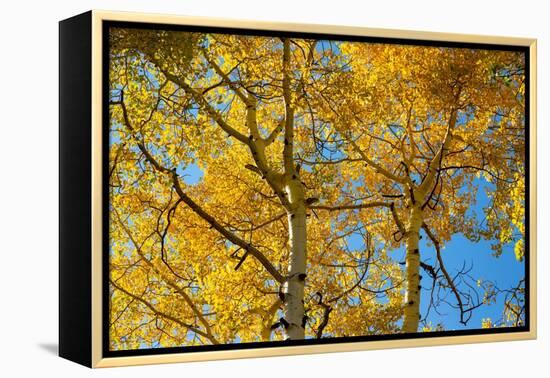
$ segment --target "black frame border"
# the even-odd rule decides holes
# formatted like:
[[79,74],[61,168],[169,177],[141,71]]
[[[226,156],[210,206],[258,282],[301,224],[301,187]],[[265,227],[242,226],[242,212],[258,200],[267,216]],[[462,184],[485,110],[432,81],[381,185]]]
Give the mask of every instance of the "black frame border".
[[[102,312],[103,316],[102,331],[102,357],[122,357],[232,350],[259,349],[278,347],[351,343],[374,341],[420,339],[456,336],[502,334],[529,332],[531,328],[530,240],[531,236],[530,223],[531,210],[530,183],[531,176],[530,167],[531,119],[531,47],[525,46],[444,41],[383,37],[377,37],[301,32],[277,31],[271,30],[170,24],[124,21],[103,21],[102,22],[102,110],[102,188],[103,192],[102,215]],[[486,329],[454,330],[421,333],[374,335],[331,338],[260,342],[230,344],[123,350],[114,351],[109,349],[109,326],[105,319],[109,319],[109,286],[105,278],[109,276],[109,190],[108,186],[109,138],[109,99],[107,95],[109,91],[109,32],[110,28],[123,28],[212,33],[233,34],[270,37],[292,37],[297,38],[391,44],[508,51],[516,51],[524,54],[525,70],[525,195],[525,254],[524,258],[525,270],[525,325],[520,327],[507,327]]]

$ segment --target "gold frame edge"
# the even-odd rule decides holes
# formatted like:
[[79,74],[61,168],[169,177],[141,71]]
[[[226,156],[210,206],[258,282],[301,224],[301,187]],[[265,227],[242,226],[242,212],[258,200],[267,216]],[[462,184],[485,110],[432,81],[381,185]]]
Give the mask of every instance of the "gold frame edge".
[[[507,341],[532,340],[537,338],[537,274],[536,270],[537,224],[537,149],[536,120],[537,102],[536,71],[537,65],[536,38],[525,38],[479,35],[373,28],[350,26],[286,23],[206,17],[92,10],[92,181],[92,251],[91,255],[92,283],[92,368],[185,362],[307,354],[434,346]],[[530,177],[529,258],[530,286],[529,290],[530,306],[530,331],[495,334],[451,336],[427,338],[359,342],[245,349],[123,357],[113,357],[103,358],[102,353],[102,184],[102,21],[119,21],[218,27],[279,31],[303,32],[422,40],[524,46],[529,48],[530,62],[530,107],[529,111],[530,155]]]

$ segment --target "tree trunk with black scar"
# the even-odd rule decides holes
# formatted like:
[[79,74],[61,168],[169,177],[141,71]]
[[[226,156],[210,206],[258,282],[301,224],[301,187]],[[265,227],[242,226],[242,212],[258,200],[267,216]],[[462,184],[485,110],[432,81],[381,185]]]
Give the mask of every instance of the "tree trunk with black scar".
[[423,221],[421,206],[417,204],[411,210],[410,218],[406,233],[406,270],[407,286],[404,313],[404,319],[402,331],[406,333],[412,333],[417,332],[419,323],[420,313],[420,277],[419,273],[420,263],[419,236],[420,229]]
[[288,278],[283,291],[284,293],[284,326],[286,339],[303,339],[305,336],[305,330],[303,324],[303,320],[305,315],[304,306],[304,292],[306,272],[307,253],[306,244],[307,237],[306,220],[306,208],[304,198],[304,191],[303,184],[294,175],[294,178],[290,178],[285,188],[290,204],[288,212],[289,236],[289,247],[290,251],[289,262]]

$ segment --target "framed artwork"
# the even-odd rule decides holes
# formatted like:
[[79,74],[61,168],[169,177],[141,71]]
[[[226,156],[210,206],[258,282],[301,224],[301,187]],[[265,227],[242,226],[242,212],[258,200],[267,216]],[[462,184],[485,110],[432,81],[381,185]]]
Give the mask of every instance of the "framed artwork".
[[318,25],[305,25],[93,11],[60,22],[60,356],[88,366],[96,367],[524,339],[536,337],[536,210],[535,128],[536,40]]

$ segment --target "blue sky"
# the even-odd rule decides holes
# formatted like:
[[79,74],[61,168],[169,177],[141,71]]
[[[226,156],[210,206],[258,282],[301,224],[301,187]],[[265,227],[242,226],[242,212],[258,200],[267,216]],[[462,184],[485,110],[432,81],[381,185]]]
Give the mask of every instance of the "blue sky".
[[[513,242],[505,246],[502,254],[498,257],[493,256],[491,248],[491,241],[482,240],[478,242],[472,242],[460,234],[455,234],[452,239],[442,250],[442,258],[451,275],[461,269],[464,263],[472,268],[470,275],[476,279],[492,282],[501,289],[508,289],[517,285],[520,280],[525,277],[525,263],[515,259]],[[443,304],[440,312],[449,314],[442,320],[446,329],[480,328],[482,318],[490,318],[494,321],[498,321],[502,316],[504,298],[501,294],[492,305],[484,305],[473,311],[473,315],[466,327],[459,323],[460,316],[458,311]],[[470,210],[477,214],[477,219],[484,219],[483,209],[489,205],[489,200],[484,189],[489,185],[481,179],[475,179],[475,183],[478,188],[477,202]],[[420,248],[423,261],[432,262],[436,259],[435,248],[427,246],[427,238],[424,234]],[[429,299],[429,294],[427,290],[422,290],[421,303],[424,315]],[[435,324],[442,318],[434,312],[427,318]],[[451,303],[456,303],[453,297],[449,297]],[[484,293],[480,290],[481,296]]]

